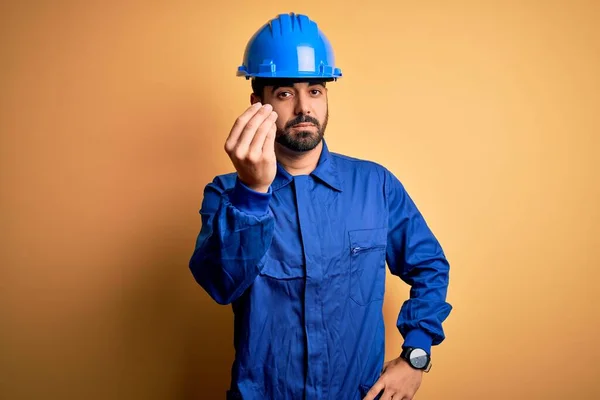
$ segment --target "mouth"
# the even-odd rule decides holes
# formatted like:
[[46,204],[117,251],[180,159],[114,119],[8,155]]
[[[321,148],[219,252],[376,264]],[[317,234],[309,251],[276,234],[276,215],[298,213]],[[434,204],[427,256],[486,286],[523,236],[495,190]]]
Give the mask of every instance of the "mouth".
[[301,128],[310,127],[314,127],[315,125],[311,123],[301,123],[291,126],[294,128]]

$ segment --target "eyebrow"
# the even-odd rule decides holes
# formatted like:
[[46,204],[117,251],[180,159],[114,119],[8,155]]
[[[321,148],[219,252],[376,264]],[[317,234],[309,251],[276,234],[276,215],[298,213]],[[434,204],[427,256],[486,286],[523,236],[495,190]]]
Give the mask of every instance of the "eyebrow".
[[[294,86],[294,82],[290,83],[282,83],[274,84],[272,87],[272,95],[278,89],[284,87],[288,87],[293,88]],[[317,85],[321,86],[324,88],[326,87],[325,82],[319,81],[308,81],[308,87],[314,86]]]

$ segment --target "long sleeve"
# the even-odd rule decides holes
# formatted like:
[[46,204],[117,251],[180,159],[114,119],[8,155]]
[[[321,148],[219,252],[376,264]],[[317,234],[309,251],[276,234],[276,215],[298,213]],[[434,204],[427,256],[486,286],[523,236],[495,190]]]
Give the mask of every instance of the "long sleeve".
[[218,304],[228,304],[236,300],[254,281],[264,264],[266,254],[271,244],[274,228],[274,219],[268,205],[273,192],[261,193],[253,191],[236,179],[234,187],[226,190],[222,178],[219,177],[205,187],[201,211],[202,226],[197,239],[195,249],[189,263],[190,269],[195,279]]
[[389,223],[387,262],[391,272],[411,286],[409,299],[403,303],[396,325],[404,338],[404,347],[419,347],[430,353],[432,345],[438,345],[446,338],[441,324],[450,314],[452,307],[446,300],[449,278],[449,264],[439,243],[414,203],[398,179],[389,170],[386,176],[386,193],[388,197]]

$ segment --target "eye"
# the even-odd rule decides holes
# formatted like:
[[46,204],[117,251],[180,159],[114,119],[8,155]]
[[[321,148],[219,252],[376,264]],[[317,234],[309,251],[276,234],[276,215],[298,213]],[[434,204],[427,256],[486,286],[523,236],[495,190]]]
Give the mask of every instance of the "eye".
[[283,99],[288,98],[292,96],[291,92],[287,91],[282,91],[277,94],[277,97]]
[[322,94],[322,91],[319,89],[311,89],[310,91],[311,95],[315,96],[319,96],[318,95]]

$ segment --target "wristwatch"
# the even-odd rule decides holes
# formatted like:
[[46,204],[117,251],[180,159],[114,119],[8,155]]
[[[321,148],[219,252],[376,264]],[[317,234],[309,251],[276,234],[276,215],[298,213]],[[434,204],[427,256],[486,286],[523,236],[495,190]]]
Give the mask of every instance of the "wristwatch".
[[418,348],[408,347],[404,347],[400,357],[407,361],[410,366],[416,369],[421,370],[425,372],[429,372],[431,368],[431,358],[429,354],[425,350]]

